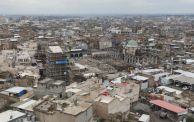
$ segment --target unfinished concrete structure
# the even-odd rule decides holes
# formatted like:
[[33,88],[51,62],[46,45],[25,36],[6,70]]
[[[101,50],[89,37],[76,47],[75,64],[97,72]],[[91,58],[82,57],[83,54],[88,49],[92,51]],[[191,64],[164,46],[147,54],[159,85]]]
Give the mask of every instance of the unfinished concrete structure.
[[63,80],[68,81],[68,60],[66,54],[61,48],[62,47],[56,46],[49,46],[49,48],[47,52],[47,56],[46,69],[46,73],[47,77],[57,80]]
[[56,39],[52,37],[48,37],[40,36],[36,38],[37,42],[37,51],[35,57],[37,59],[43,61],[44,64],[46,60],[46,53],[49,45],[53,45],[51,46],[57,45],[51,42],[54,42]]

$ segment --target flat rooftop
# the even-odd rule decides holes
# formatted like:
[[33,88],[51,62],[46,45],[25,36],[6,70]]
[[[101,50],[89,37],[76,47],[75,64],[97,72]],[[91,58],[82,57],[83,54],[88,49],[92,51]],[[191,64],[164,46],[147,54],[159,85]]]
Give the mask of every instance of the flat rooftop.
[[63,52],[60,46],[49,46],[49,50],[50,49],[52,53],[63,53]]
[[87,110],[88,108],[92,106],[92,104],[83,102],[84,103],[79,103],[79,101],[77,105],[71,105],[73,106],[70,105],[64,108],[65,109],[61,112],[67,113],[65,114],[77,115],[82,112]]
[[143,76],[137,75],[133,76],[132,79],[139,81],[143,81],[148,80],[148,78]]
[[178,95],[182,93],[182,91],[175,89],[165,86],[158,86],[160,87],[156,87],[162,90],[163,89],[168,92],[174,92]]
[[174,70],[174,72],[179,73],[187,77],[189,77],[194,78],[194,73],[182,70]]
[[194,82],[193,77],[183,76],[185,75],[181,75],[179,76],[174,78],[170,78],[174,80],[174,81],[178,81],[182,83],[186,83],[191,85],[194,84]]
[[[25,116],[25,113],[19,112],[20,111],[7,110],[7,111],[0,113],[0,121],[3,122],[8,122],[21,117]],[[11,120],[10,117],[10,116],[12,116]]]
[[13,94],[17,94],[24,90],[26,90],[26,88],[24,87],[14,87],[10,88],[4,91],[6,92],[13,93]]
[[18,102],[11,105],[13,107],[18,108],[23,110],[32,111],[33,111],[33,107],[38,103],[38,101],[30,99],[27,100]]
[[[51,113],[52,113],[58,110],[59,111],[63,112],[64,113],[76,116],[77,115],[82,112],[87,110],[88,108],[92,106],[92,104],[91,103],[87,103],[82,101],[77,101],[77,102],[76,106],[73,102],[71,102],[64,100],[56,100],[54,101],[46,101],[42,103],[38,106],[35,108],[38,109],[40,111]],[[52,107],[56,105],[54,104],[60,104],[56,107],[58,108],[54,108]]]
[[66,82],[64,81],[58,80],[52,83],[54,85],[59,85],[57,86],[62,85]]
[[165,70],[161,69],[147,69],[140,71],[144,74],[151,75],[155,74],[159,72],[163,72]]
[[40,83],[44,83],[42,84],[47,83],[48,83],[53,79],[47,78],[44,79],[40,81],[37,82]]

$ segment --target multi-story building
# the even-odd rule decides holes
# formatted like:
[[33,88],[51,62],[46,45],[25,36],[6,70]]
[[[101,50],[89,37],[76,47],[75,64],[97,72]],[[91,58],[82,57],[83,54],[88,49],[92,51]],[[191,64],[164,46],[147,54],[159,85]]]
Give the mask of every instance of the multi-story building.
[[66,54],[61,48],[62,47],[56,46],[49,46],[49,48],[47,52],[46,70],[46,73],[47,77],[57,80],[63,80],[68,81],[68,60]]
[[36,97],[40,98],[46,95],[53,95],[58,97],[59,98],[64,98],[65,94],[65,83],[67,82],[58,80],[56,81],[49,78],[46,78],[46,79],[39,81],[36,88],[35,87],[34,92],[36,96]]

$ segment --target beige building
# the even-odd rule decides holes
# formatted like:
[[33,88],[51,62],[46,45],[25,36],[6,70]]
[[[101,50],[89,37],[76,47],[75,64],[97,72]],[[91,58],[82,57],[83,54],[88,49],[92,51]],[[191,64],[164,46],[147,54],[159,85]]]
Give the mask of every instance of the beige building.
[[100,39],[99,44],[99,49],[104,49],[112,47],[112,42],[108,37],[104,37]]
[[31,59],[30,55],[26,52],[21,52],[17,53],[17,56],[16,63],[20,65],[29,65],[31,63]]
[[93,122],[93,117],[92,104],[90,103],[88,103],[77,101],[76,100],[71,102],[62,100],[55,100],[51,101],[45,101],[34,108],[35,112],[35,113],[39,118],[41,122]]
[[127,41],[127,44],[125,45],[124,46],[123,52],[124,54],[135,55],[137,48],[138,50],[138,45],[137,41],[133,40],[131,40]]
[[109,120],[114,116],[119,114],[122,119],[123,119],[127,118],[128,112],[129,114],[131,104],[134,102],[138,101],[139,95],[139,85],[132,81],[121,78],[120,77],[113,82],[109,84],[104,81],[102,83],[102,79],[94,78],[95,77],[92,78],[80,83],[73,83],[68,86],[66,86],[66,96],[66,100],[48,100],[42,103],[35,107],[35,112],[38,117],[39,117],[41,122],[51,122],[55,121],[60,122],[92,122],[93,120],[93,116],[101,119],[108,120]]
[[127,97],[123,97],[116,95],[115,96],[115,97],[108,96],[104,96],[102,95],[98,97],[95,101],[94,108],[96,112],[97,116],[98,116],[104,119],[109,119],[113,114],[122,113],[123,117],[126,118],[130,110],[130,99]]
[[37,83],[37,87],[34,90],[34,94],[35,92],[36,97],[40,98],[46,95],[51,95],[51,96],[53,95],[58,97],[59,98],[64,98],[65,96],[65,81],[58,80],[54,80],[49,78],[45,78],[47,79],[44,79],[40,81]]
[[27,99],[32,98],[34,96],[33,89],[30,87],[19,87],[15,86],[0,92],[0,100],[3,101],[2,104],[2,106],[9,106],[10,103],[14,103],[19,101],[23,101]]

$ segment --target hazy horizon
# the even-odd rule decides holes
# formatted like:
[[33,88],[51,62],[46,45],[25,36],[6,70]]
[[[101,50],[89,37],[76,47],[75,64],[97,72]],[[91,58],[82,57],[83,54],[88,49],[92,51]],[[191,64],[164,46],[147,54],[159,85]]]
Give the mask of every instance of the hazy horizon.
[[0,0],[0,14],[3,15],[131,15],[141,14],[140,15],[146,14],[150,15],[157,14],[193,14],[194,12],[194,0],[102,0],[104,1],[98,0]]

